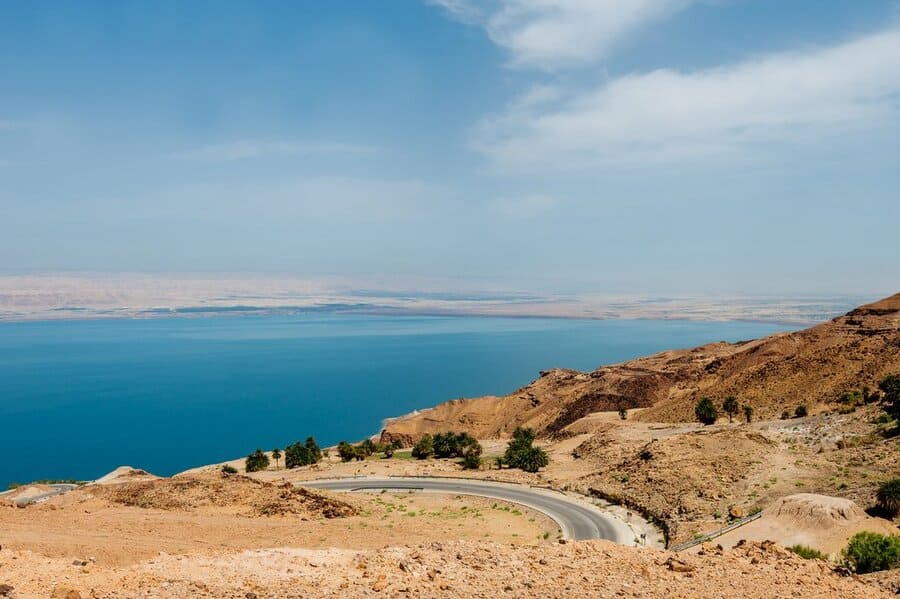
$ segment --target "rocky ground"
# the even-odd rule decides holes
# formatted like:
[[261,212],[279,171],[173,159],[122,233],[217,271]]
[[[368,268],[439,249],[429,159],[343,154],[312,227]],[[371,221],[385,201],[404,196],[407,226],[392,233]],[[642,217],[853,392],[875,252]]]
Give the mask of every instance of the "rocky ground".
[[772,543],[747,543],[726,552],[710,547],[696,555],[626,548],[602,541],[582,542],[536,547],[455,541],[401,546],[369,551],[330,550],[320,551],[286,548],[252,550],[226,555],[189,557],[163,554],[119,570],[49,558],[26,552],[0,551],[0,576],[15,582],[9,597],[109,598],[156,597],[276,598],[287,597],[579,597],[675,597],[744,598],[807,597],[853,599],[889,597],[897,577],[872,579],[842,575],[824,561],[804,560]]

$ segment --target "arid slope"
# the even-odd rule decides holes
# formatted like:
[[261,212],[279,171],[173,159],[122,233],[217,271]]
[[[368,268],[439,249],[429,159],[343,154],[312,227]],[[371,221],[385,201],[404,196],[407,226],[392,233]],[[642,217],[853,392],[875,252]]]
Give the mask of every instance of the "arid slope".
[[759,419],[775,418],[784,410],[804,403],[813,412],[837,400],[842,393],[867,386],[873,388],[884,375],[900,371],[900,293],[883,300],[857,308],[843,316],[802,331],[775,335],[754,341],[731,343],[720,342],[686,350],[672,350],[619,364],[601,367],[590,373],[559,369],[542,372],[539,379],[508,396],[453,400],[417,414],[394,420],[385,428],[385,438],[399,438],[408,442],[424,433],[452,429],[466,430],[480,438],[505,437],[518,425],[531,426],[544,436],[564,435],[566,427],[589,413],[626,408],[647,408],[635,417],[646,422],[685,421],[693,420],[693,405],[703,395],[718,398],[735,394],[741,403],[751,405]]

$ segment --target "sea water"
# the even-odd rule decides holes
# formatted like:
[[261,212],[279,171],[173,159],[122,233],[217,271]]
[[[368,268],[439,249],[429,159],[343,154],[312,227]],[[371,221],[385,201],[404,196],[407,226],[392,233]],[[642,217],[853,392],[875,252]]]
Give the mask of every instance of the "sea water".
[[257,448],[272,449],[314,435],[322,445],[358,440],[379,431],[382,420],[458,397],[509,393],[535,379],[542,368],[562,367],[586,370],[671,348],[690,347],[714,341],[751,339],[789,328],[771,323],[404,316],[394,317],[337,314],[300,314],[0,323],[0,485],[48,478],[93,479],[124,463],[166,476],[194,466],[240,457]]

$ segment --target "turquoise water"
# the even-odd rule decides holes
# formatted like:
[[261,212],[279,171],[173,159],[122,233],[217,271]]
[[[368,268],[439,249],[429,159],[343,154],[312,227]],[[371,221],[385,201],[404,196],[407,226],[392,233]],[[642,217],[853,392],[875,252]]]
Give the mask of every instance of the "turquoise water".
[[555,366],[588,369],[673,347],[688,347],[712,341],[749,339],[787,328],[749,322],[611,321],[459,317],[393,317],[317,314],[126,320],[66,321],[0,324],[0,456],[0,485],[43,478],[93,479],[124,463],[166,475],[197,465],[244,455],[258,447],[273,448],[313,434],[324,444],[358,439],[378,431],[381,420],[456,397],[509,393],[533,380],[540,370]]

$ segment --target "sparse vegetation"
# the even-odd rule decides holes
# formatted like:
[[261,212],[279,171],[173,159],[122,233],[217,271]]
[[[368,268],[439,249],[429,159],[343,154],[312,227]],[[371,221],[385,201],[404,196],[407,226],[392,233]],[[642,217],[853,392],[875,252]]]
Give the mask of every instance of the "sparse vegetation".
[[249,454],[245,460],[245,472],[253,472],[265,470],[268,468],[270,462],[269,458],[261,449],[257,449],[253,453]]
[[221,471],[224,474],[237,474],[238,470],[232,466],[227,464],[226,464],[222,466]]
[[876,533],[864,531],[856,534],[850,540],[843,552],[845,563],[849,569],[858,574],[863,574],[891,569],[900,566],[900,537],[883,535]]
[[751,423],[752,421],[754,411],[752,406],[748,405],[743,405],[743,411],[744,417],[747,424]]
[[883,483],[879,488],[876,495],[877,502],[879,508],[892,517],[896,515],[900,512],[900,478],[894,478]]
[[365,448],[359,445],[353,445],[345,441],[341,441],[337,447],[338,455],[343,462],[348,462],[354,460],[361,461],[365,459],[367,455]]
[[533,473],[549,464],[549,456],[543,448],[533,446],[535,436],[534,429],[518,427],[513,431],[513,438],[509,443],[503,458],[503,463],[510,467]]
[[808,410],[806,405],[800,405],[795,408],[794,415],[795,418],[802,418],[808,416]]
[[895,420],[900,420],[900,374],[895,374],[885,377],[879,384],[879,388],[883,394],[881,398],[885,405],[885,411]]
[[812,559],[827,560],[827,556],[818,550],[811,547],[800,544],[796,544],[788,548],[788,549],[799,556],[805,559]]
[[426,433],[414,446],[412,450],[412,457],[419,459],[426,459],[434,454],[434,441],[432,436]]
[[286,447],[284,452],[285,466],[289,469],[313,464],[319,462],[322,457],[322,453],[314,438],[310,436],[304,443],[296,442]]
[[466,432],[459,433],[449,432],[435,434],[433,438],[433,449],[435,457],[440,458],[464,457],[471,454],[480,456],[482,452],[482,448],[476,439]]
[[703,398],[695,405],[695,416],[698,421],[705,425],[711,425],[715,423],[718,417],[718,412],[713,402],[710,398]]
[[464,469],[472,470],[476,470],[480,468],[482,461],[480,454],[471,453],[464,455],[462,462]]
[[618,410],[618,414],[621,420],[626,420],[627,418],[627,409],[623,407],[619,407]]
[[282,453],[280,449],[279,448],[275,448],[271,451],[272,457],[275,461],[276,465],[276,470],[279,466],[279,461],[282,457]]
[[724,412],[728,415],[729,423],[733,423],[733,417],[737,414],[739,409],[739,405],[736,397],[732,396],[729,396],[724,399],[722,408]]

